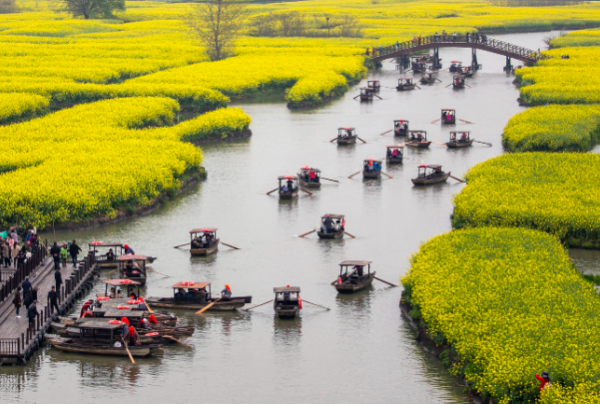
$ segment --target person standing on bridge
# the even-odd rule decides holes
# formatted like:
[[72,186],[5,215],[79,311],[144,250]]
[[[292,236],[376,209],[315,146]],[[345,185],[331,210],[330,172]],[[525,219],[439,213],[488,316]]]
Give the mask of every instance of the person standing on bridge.
[[57,292],[55,286],[52,286],[51,290],[48,294],[48,298],[50,310],[50,314],[52,315],[54,311],[54,307],[56,309],[57,314],[60,314],[58,305],[59,297]]
[[27,314],[29,321],[29,327],[35,329],[35,319],[39,314],[37,310],[37,301],[33,301],[29,306],[27,310]]
[[63,284],[62,275],[60,271],[61,270],[56,270],[54,274],[55,280],[56,289],[59,294],[62,282]]
[[468,31],[465,36],[466,36],[466,42],[469,43],[470,41],[470,34]]
[[15,295],[13,299],[13,303],[15,307],[16,311],[16,317],[18,318],[22,318],[19,314],[22,303],[21,294],[21,286],[18,286],[15,292]]
[[446,40],[446,36],[447,36],[446,30],[443,30],[442,33],[442,39],[445,43]]
[[70,247],[70,254],[72,258],[73,262],[73,266],[77,267],[77,259],[78,253],[82,251],[80,247],[76,244],[76,240],[73,240],[73,241]]
[[457,34],[455,30],[452,35],[453,37],[453,42],[456,42]]
[[57,270],[60,268],[60,254],[61,250],[59,246],[58,247],[57,242],[54,242],[54,243],[50,250],[50,253],[54,261],[54,269]]

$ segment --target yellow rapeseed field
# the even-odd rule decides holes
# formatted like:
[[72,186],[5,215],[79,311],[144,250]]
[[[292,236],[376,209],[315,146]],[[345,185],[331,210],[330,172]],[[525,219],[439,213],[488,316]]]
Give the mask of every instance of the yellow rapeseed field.
[[[447,343],[453,347],[442,355],[456,360],[450,371],[464,376],[471,388],[499,403],[534,403],[540,395],[539,384],[533,375],[549,371],[553,386],[542,394],[544,404],[592,403],[598,400],[597,382],[600,376],[600,298],[594,287],[580,276],[558,240],[548,234],[528,229],[482,228],[456,231],[435,237],[424,244],[412,258],[410,271],[402,281],[405,287],[403,298],[416,308],[411,312],[414,317],[424,319],[429,334],[438,343]],[[576,386],[575,393],[560,386]]]

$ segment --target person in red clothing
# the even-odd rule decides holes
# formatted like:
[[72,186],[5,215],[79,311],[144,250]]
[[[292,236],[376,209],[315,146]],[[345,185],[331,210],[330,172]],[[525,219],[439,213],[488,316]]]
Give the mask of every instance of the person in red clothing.
[[311,169],[309,172],[309,182],[317,182],[316,179],[316,173],[315,171]]
[[551,386],[550,377],[549,379],[549,374],[547,371],[543,371],[541,376],[540,376],[536,374],[535,376],[538,381],[540,381],[540,390],[541,392],[544,388],[549,387]]

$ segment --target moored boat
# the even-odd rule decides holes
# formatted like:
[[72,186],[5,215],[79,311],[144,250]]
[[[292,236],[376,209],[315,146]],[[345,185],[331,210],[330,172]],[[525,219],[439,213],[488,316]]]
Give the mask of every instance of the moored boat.
[[246,304],[252,302],[252,296],[232,296],[226,299],[224,298],[217,299],[212,297],[211,290],[211,282],[182,281],[172,285],[174,297],[150,297],[146,298],[146,302],[153,307],[190,310],[200,310],[210,305],[208,311],[233,311],[244,306]]
[[148,257],[141,255],[122,255],[118,257],[119,265],[119,275],[120,279],[125,280],[133,281],[138,283],[142,286],[146,284],[147,279],[146,262]]

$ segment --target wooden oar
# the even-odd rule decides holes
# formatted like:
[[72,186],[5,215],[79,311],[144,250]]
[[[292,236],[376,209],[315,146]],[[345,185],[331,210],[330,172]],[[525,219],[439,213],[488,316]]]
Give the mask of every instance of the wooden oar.
[[391,283],[374,276],[374,279],[376,279],[391,286],[392,287],[396,287],[399,285],[395,285]]
[[392,179],[394,178],[390,175],[382,171],[380,171],[381,173],[382,174],[386,176],[391,179]]
[[446,86],[443,88],[447,88],[453,84],[450,84]]
[[305,236],[315,232],[317,231],[313,229],[314,230],[312,230],[308,232],[298,236],[298,237],[302,238],[305,237]]
[[218,298],[218,299],[205,306],[205,307],[195,313],[196,314],[201,314],[210,308],[216,303],[222,299],[223,298]]
[[442,146],[447,146],[447,144],[445,143],[441,143],[433,141],[431,143]]
[[300,190],[310,195],[311,196],[314,194],[308,191],[303,188],[300,188]]
[[178,248],[189,245],[190,243],[189,242],[176,246],[172,247],[177,249],[178,249]]
[[220,244],[222,244],[233,249],[237,250],[241,249],[239,248],[234,246],[223,242],[221,241],[220,240]]
[[472,89],[472,87],[468,85],[465,84],[465,86],[471,89]]
[[337,137],[336,137],[330,141],[330,143],[333,142],[339,138]]
[[319,307],[323,308],[327,310],[331,310],[330,308],[320,305],[313,303],[304,299],[302,299],[302,301]]
[[272,193],[280,189],[278,188],[280,187],[276,188],[272,190],[267,193],[266,194],[266,195],[270,195]]
[[338,180],[330,179],[325,177],[321,177],[321,179],[322,179],[338,183],[340,182]]
[[271,299],[271,300],[265,302],[246,309],[244,309],[244,311],[248,311],[255,308],[262,306],[273,301],[275,299]]
[[443,81],[436,78],[434,79],[440,82],[441,82]]
[[360,95],[361,94],[358,95],[355,97],[352,98],[355,99],[359,97]]
[[421,88],[417,85],[415,83],[415,87],[421,90]]
[[362,171],[363,170],[359,171],[353,174],[348,177],[349,178],[351,179],[352,178],[356,175],[362,172]]
[[345,231],[344,232],[344,233],[352,238],[357,238],[355,236]]
[[458,119],[461,121],[468,124],[474,124],[472,122],[461,119]]
[[144,303],[146,306],[148,310],[152,315],[153,313],[153,311],[149,305],[145,300],[146,299],[146,295],[140,290],[140,294],[142,295],[144,299]]
[[463,180],[458,178],[451,175],[448,176],[462,183],[463,183],[467,182]]
[[391,130],[389,130],[380,134],[382,136],[393,131],[393,129]]
[[146,269],[151,272],[152,272],[156,273],[165,277],[170,277],[170,275],[167,275],[152,269],[152,268],[147,267]]
[[384,99],[375,94],[372,95],[380,99],[381,100],[382,100]]
[[362,139],[361,138],[357,136],[358,139],[364,143],[368,143]]
[[131,354],[128,348],[127,344],[123,338],[122,336],[121,339],[122,340],[125,347],[127,353],[132,363],[135,364],[135,362],[132,355]]
[[434,122],[440,121],[441,118],[439,118],[431,122],[431,124],[436,123]]
[[473,142],[484,144],[489,146],[493,146],[492,145],[491,143],[481,141],[473,140]]
[[169,335],[163,335],[162,338],[165,338],[171,340],[180,344],[188,347],[192,348],[194,347],[177,339]]

